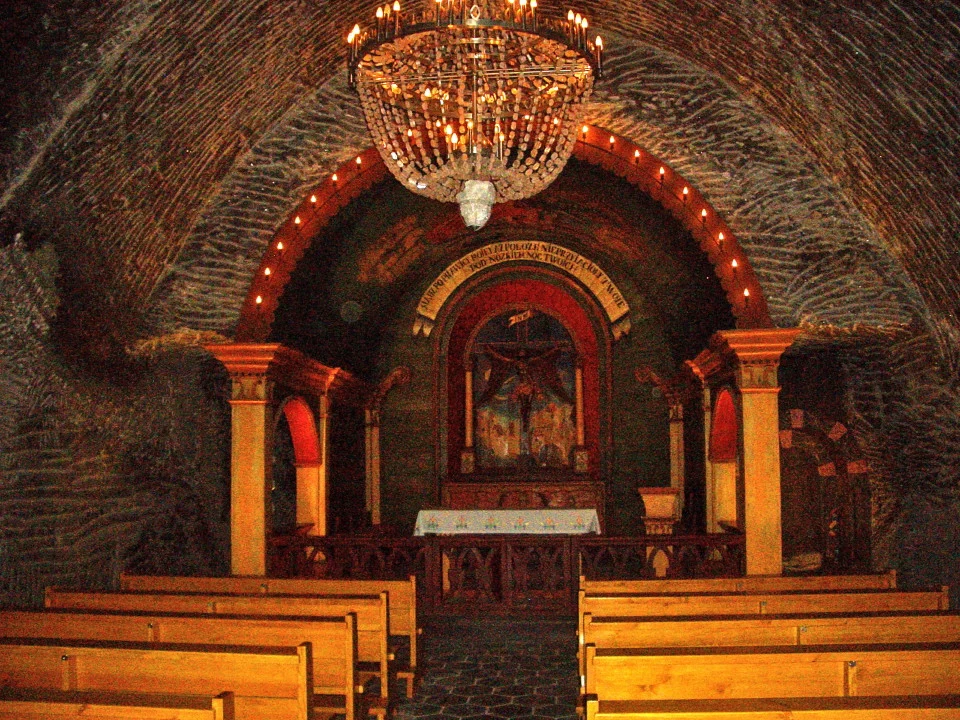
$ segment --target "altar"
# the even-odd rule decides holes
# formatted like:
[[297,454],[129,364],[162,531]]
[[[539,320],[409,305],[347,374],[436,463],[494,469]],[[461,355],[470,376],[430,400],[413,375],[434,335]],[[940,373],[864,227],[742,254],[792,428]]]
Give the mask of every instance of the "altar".
[[525,476],[510,479],[502,478],[496,480],[467,476],[457,480],[448,480],[442,483],[441,501],[444,509],[457,511],[474,510],[483,512],[509,510],[576,510],[588,508],[596,515],[601,532],[604,525],[605,496],[603,483],[585,479]]
[[421,536],[429,534],[542,534],[555,535],[600,533],[599,518],[596,509],[546,509],[509,510],[500,509],[488,510],[421,510],[418,515],[413,535]]

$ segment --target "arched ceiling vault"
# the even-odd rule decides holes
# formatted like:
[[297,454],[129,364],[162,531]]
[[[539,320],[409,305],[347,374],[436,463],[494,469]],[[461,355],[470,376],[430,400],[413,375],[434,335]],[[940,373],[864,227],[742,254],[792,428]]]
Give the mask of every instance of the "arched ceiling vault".
[[[895,3],[697,0],[595,0],[581,3],[595,26],[609,31],[610,72],[589,112],[589,120],[655,152],[688,178],[737,233],[765,290],[776,323],[896,325],[922,319],[946,348],[960,333],[960,265],[955,235],[960,207],[956,167],[960,167],[958,65],[960,29],[955,3],[921,0]],[[35,243],[45,238],[87,253],[98,264],[89,271],[115,303],[148,308],[141,331],[162,332],[185,327],[230,333],[266,243],[311,186],[368,143],[355,101],[342,82],[342,30],[371,11],[366,1],[216,0],[200,6],[179,0],[109,5],[115,11],[97,43],[98,57],[69,88],[73,102],[35,120],[49,128],[33,156],[15,157],[2,198],[8,229],[28,228]]]

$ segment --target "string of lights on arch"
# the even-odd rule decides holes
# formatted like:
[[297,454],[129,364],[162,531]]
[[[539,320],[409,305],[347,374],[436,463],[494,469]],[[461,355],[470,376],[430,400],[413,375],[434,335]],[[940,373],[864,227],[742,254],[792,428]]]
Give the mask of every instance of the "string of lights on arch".
[[[749,262],[730,228],[690,183],[666,163],[632,143],[598,127],[588,124],[581,127],[573,154],[580,160],[603,167],[628,181],[656,200],[689,230],[713,265],[740,329],[773,327],[765,297]],[[240,341],[261,341],[267,338],[283,291],[297,263],[314,238],[339,210],[366,190],[390,175],[378,152],[371,148],[343,164],[307,195],[279,229],[265,251],[242,308],[236,334]]]

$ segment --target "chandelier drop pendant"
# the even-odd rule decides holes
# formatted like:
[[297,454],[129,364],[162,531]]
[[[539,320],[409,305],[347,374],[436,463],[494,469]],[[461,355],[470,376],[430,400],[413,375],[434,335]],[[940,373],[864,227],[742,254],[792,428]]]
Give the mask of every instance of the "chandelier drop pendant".
[[349,83],[358,90],[365,118],[375,145],[394,176],[413,192],[444,202],[459,202],[466,225],[478,230],[488,221],[492,204],[535,196],[559,175],[573,151],[586,100],[603,69],[603,43],[601,37],[590,38],[588,19],[570,9],[565,18],[542,18],[536,0],[428,0],[421,11],[405,12],[398,1],[377,8],[374,27],[363,31],[358,24],[347,34]]

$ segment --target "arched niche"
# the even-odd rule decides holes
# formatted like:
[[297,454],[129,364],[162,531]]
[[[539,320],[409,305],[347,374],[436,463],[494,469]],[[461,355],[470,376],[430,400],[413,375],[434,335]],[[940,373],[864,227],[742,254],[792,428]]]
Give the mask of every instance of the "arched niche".
[[[276,436],[278,444],[285,436],[283,429],[288,433],[293,455],[293,475],[295,479],[294,497],[296,526],[310,526],[315,534],[326,534],[327,507],[328,503],[326,483],[323,474],[321,442],[316,415],[304,397],[293,394],[282,401],[277,416]],[[272,491],[275,505],[284,499],[277,494],[289,491],[287,487],[277,484],[289,475],[291,468],[275,468]],[[283,448],[275,448],[274,453],[275,460],[284,460]]]
[[[461,501],[472,507],[509,507],[514,493],[526,496],[534,507],[543,505],[597,507],[602,517],[604,491],[600,480],[609,448],[609,360],[612,337],[600,309],[576,282],[549,268],[531,263],[489,270],[461,286],[438,318],[436,337],[436,383],[438,402],[438,433],[443,473],[440,496],[443,503],[456,508]],[[567,383],[574,386],[573,409],[575,431],[573,453],[563,464],[532,461],[499,468],[476,464],[471,434],[476,427],[472,404],[467,398],[479,398],[472,388],[472,358],[489,337],[490,322],[528,315],[547,326],[562,329],[563,342],[570,342],[565,371],[554,364],[552,372],[567,373]],[[517,362],[501,361],[514,373],[516,382]],[[542,374],[535,381],[538,385],[548,381]],[[502,354],[507,358],[516,348]]]
[[723,387],[716,395],[711,415],[708,459],[709,467],[706,499],[708,532],[720,532],[726,527],[738,527],[738,471],[737,467],[739,434],[736,403],[733,393],[729,388]]

